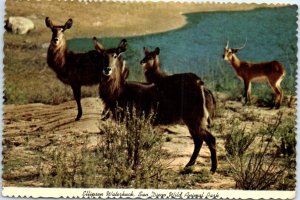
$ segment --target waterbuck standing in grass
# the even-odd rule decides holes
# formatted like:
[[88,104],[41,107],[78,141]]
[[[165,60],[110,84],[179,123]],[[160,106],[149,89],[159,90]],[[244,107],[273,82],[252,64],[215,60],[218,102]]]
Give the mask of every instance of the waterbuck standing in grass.
[[[203,83],[199,77],[192,73],[184,74],[177,74],[165,77],[159,84],[145,84],[137,82],[126,81],[128,70],[122,58],[121,53],[126,50],[127,45],[126,40],[122,40],[118,48],[114,51],[104,49],[97,41],[94,37],[95,47],[105,58],[106,62],[101,75],[101,79],[99,89],[100,97],[108,108],[113,112],[113,116],[116,117],[117,107],[123,109],[117,109],[126,112],[127,108],[131,109],[135,106],[137,113],[144,113],[147,115],[153,108],[156,114],[154,125],[176,123],[183,121],[187,126],[194,142],[194,150],[189,162],[185,167],[194,165],[204,140],[209,148],[211,155],[211,171],[215,173],[217,166],[216,142],[214,137],[207,128],[207,124],[208,112],[205,105],[205,99]],[[117,50],[122,48],[122,52]]]
[[78,112],[76,120],[80,119],[82,115],[82,109],[80,101],[81,97],[81,86],[84,85],[90,86],[92,85],[99,84],[100,80],[100,74],[102,73],[103,65],[101,54],[94,50],[86,53],[75,53],[69,50],[68,49],[66,40],[64,34],[66,30],[71,28],[73,22],[71,18],[63,25],[58,26],[53,24],[50,18],[46,16],[45,20],[46,26],[52,30],[52,36],[47,55],[47,62],[50,68],[52,68],[56,74],[58,79],[62,81],[62,82],[71,86],[77,104]]
[[[159,56],[160,50],[157,46],[154,51],[150,52],[147,48],[144,47],[144,52],[145,56],[140,62],[144,69],[144,74],[145,78],[148,83],[153,83],[158,84],[165,79],[168,75],[161,71],[159,59]],[[215,115],[216,103],[216,101],[212,93],[209,89],[205,88],[204,87],[205,101],[206,109],[208,110],[209,114],[208,121],[208,125],[210,126]],[[176,77],[181,78],[184,76],[190,76],[187,74],[183,74],[181,75]]]
[[275,108],[279,109],[283,98],[283,92],[280,86],[280,84],[284,77],[286,73],[285,68],[277,61],[266,62],[258,63],[253,63],[245,61],[240,60],[236,55],[237,52],[245,47],[246,41],[243,46],[239,48],[229,48],[229,40],[224,49],[224,53],[223,58],[229,62],[235,70],[236,74],[244,83],[245,93],[244,92],[245,98],[245,105],[247,102],[251,103],[250,97],[251,93],[251,82],[268,82],[273,90],[275,94]]

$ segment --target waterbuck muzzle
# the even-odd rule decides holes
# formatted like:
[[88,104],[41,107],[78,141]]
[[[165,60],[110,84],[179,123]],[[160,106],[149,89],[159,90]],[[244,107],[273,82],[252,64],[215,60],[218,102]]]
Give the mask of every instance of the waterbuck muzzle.
[[103,75],[108,76],[110,76],[112,72],[112,68],[110,67],[104,67],[102,71]]

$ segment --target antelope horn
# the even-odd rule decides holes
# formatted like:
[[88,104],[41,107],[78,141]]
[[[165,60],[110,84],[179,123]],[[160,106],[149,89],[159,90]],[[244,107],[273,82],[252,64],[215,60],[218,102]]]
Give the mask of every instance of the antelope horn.
[[225,46],[226,49],[229,48],[229,40],[227,40],[226,47]]
[[246,40],[244,44],[242,44],[244,45],[238,48],[234,48],[237,50],[240,50],[244,48],[245,47],[247,42],[247,37]]

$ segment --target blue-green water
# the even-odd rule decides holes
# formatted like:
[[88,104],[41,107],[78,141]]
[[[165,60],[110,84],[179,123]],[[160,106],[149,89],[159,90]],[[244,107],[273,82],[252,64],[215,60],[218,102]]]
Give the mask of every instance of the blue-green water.
[[[129,47],[127,51],[124,55],[130,68],[130,79],[143,80],[142,69],[138,62],[144,57],[142,47],[148,47],[152,49],[158,46],[161,50],[160,57],[162,68],[169,73],[192,72],[196,73],[207,82],[213,82],[230,74],[230,78],[234,78],[234,74],[229,64],[222,59],[223,49],[227,40],[229,40],[232,47],[239,47],[247,40],[246,47],[237,54],[240,59],[247,60],[255,62],[277,60],[283,64],[287,70],[286,86],[282,87],[293,87],[289,90],[294,90],[296,65],[297,61],[297,41],[296,34],[297,6],[287,6],[289,7],[256,9],[249,11],[221,12],[204,12],[188,14],[186,15],[188,23],[184,27],[174,30],[162,33],[131,37],[127,37]],[[93,49],[92,38],[83,38],[81,39],[73,39],[68,41],[70,49],[77,51],[85,51]],[[108,48],[117,46],[120,38],[100,38],[103,45]]]

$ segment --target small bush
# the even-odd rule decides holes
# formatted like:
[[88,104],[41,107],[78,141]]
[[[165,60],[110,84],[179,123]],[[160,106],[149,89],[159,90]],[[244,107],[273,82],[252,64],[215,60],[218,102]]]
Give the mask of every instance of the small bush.
[[88,147],[89,142],[89,138],[79,140],[68,146],[61,145],[52,151],[52,163],[47,173],[41,168],[42,177],[46,186],[55,187],[93,187],[116,188],[158,188],[164,177],[165,170],[167,169],[167,165],[161,162],[162,158],[167,155],[161,147],[164,141],[161,130],[152,126],[154,114],[148,117],[137,115],[135,109],[132,114],[128,112],[121,118],[115,121],[107,120],[103,123],[101,129],[104,134],[100,136],[95,148]]
[[163,155],[162,145],[163,141],[162,132],[160,132],[158,128],[154,128],[152,124],[154,117],[154,113],[147,118],[143,115],[139,116],[134,108],[132,114],[128,110],[123,118],[116,121],[113,126],[109,120],[104,125],[105,134],[102,142],[100,146],[105,165],[102,171],[105,178],[104,187],[135,187],[144,188],[153,187],[157,188],[159,180],[160,180],[165,166],[160,162]]
[[239,128],[239,123],[235,120],[233,120],[232,125],[232,127],[229,133],[225,135],[225,149],[227,153],[227,155],[231,157],[238,156],[242,156],[253,142],[255,138],[255,134],[250,135],[245,133],[245,127],[243,128]]
[[[274,136],[278,128],[281,123],[282,114],[280,114],[274,123],[268,125],[268,128],[263,129],[259,131],[261,135],[260,134],[259,138],[257,134],[256,138],[246,139],[243,133],[237,132],[233,132],[234,136],[231,137],[235,138],[239,138],[236,143],[232,143],[234,147],[228,149],[239,149],[233,153],[235,151],[227,151],[228,147],[226,148],[228,155],[228,162],[232,167],[232,171],[233,177],[236,182],[236,188],[240,189],[253,190],[258,190],[269,189],[280,182],[285,176],[285,172],[289,166],[285,160],[278,159],[275,154],[272,150],[272,145],[271,144],[274,140]],[[254,148],[248,149],[250,143],[242,141],[252,141],[252,143],[254,139],[259,139],[258,143],[254,144]],[[246,147],[248,148],[240,148],[240,146]],[[225,146],[228,145],[225,141]]]
[[278,127],[278,130],[275,136],[280,142],[279,149],[281,154],[290,158],[290,159],[294,159],[295,158],[296,150],[296,130],[295,123],[294,119],[288,118]]

